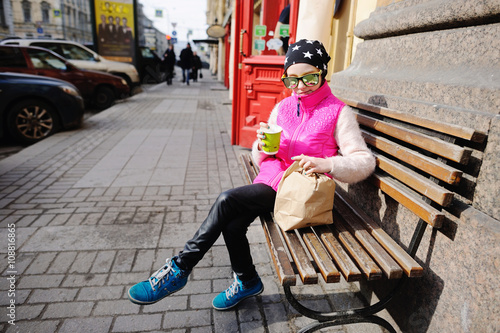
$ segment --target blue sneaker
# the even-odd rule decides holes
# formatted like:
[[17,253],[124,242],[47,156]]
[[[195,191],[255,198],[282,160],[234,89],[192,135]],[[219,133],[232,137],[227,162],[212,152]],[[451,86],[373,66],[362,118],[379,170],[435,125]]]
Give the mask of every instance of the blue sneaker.
[[186,285],[190,271],[186,271],[179,268],[175,262],[174,258],[170,259],[167,259],[165,266],[156,271],[148,280],[141,282],[131,287],[128,291],[128,297],[131,302],[141,305],[146,305],[155,303],[169,295],[182,289]]
[[248,282],[244,283],[240,280],[236,274],[234,274],[235,280],[231,286],[226,290],[222,292],[214,298],[212,303],[214,308],[217,310],[226,310],[232,308],[248,297],[255,296],[260,294],[264,291],[264,286],[259,276]]

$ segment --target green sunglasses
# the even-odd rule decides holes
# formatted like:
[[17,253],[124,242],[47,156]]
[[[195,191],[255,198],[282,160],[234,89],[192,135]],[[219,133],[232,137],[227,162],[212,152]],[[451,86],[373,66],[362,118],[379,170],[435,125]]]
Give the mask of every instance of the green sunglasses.
[[285,75],[282,76],[281,79],[284,84],[286,88],[294,89],[298,87],[299,81],[299,80],[303,82],[305,86],[309,86],[309,87],[317,85],[319,82],[319,78],[322,73],[321,69],[318,73],[307,74],[301,77],[285,77]]

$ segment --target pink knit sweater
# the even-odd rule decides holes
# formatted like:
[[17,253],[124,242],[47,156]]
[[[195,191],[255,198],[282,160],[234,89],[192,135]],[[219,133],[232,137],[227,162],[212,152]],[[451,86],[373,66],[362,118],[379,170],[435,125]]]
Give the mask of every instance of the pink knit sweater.
[[[358,124],[350,107],[345,105],[332,94],[329,86],[325,84],[313,93],[303,97],[299,100],[297,95],[293,95],[277,104],[271,113],[268,124],[277,124],[284,128],[282,135],[284,146],[280,145],[280,150],[276,156],[270,156],[258,150],[258,140],[255,141],[252,150],[253,158],[262,169],[253,183],[264,183],[272,187],[276,190],[284,170],[294,162],[290,158],[301,154],[310,156],[327,158],[331,163],[331,170],[329,174],[338,181],[349,183],[359,182],[369,176],[375,168],[375,159],[363,140]],[[297,102],[299,102],[299,116],[297,116]]]

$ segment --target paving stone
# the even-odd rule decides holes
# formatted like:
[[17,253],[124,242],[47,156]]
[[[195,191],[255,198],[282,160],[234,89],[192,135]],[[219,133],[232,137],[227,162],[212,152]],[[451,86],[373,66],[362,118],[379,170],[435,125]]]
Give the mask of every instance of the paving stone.
[[80,252],[77,256],[70,269],[69,273],[85,273],[89,272],[91,266],[94,261],[97,254],[96,250],[89,252]]
[[92,314],[95,316],[111,315],[111,316],[131,314],[138,314],[140,310],[140,306],[134,304],[128,300],[107,300],[105,301],[99,301],[95,307]]
[[57,253],[52,252],[50,253],[40,253],[35,259],[24,273],[27,274],[43,274],[48,268],[54,259],[57,255]]
[[43,318],[56,318],[79,317],[88,317],[94,305],[94,302],[65,302],[63,303],[59,303],[49,304],[46,311],[43,315]]
[[135,315],[119,316],[117,317],[113,326],[112,332],[143,332],[147,331],[161,328],[162,314],[143,314],[141,315]]
[[66,319],[57,333],[74,333],[103,332],[108,332],[111,326],[114,317],[98,317],[96,318],[86,318]]
[[77,255],[77,252],[61,252],[59,253],[58,253],[55,259],[52,263],[50,267],[47,271],[48,274],[61,273],[67,273],[73,263]]
[[104,286],[109,275],[105,274],[99,274],[89,273],[87,274],[71,274],[65,279],[63,283],[63,287],[72,287],[93,286]]
[[152,265],[154,261],[155,255],[155,251],[153,250],[139,250],[135,259],[135,261],[131,270],[135,272],[142,271],[148,271],[152,269]]
[[100,273],[109,272],[111,269],[112,264],[115,256],[116,255],[116,251],[99,251],[94,261],[90,270],[90,272],[95,273]]
[[16,321],[29,320],[31,320],[37,318],[41,313],[45,306],[46,305],[25,305],[18,307],[18,308],[16,312]]
[[[104,250],[126,248],[154,248],[159,236],[160,226],[154,225],[114,225],[112,226],[102,225],[100,226],[49,226],[38,230],[31,238],[29,243],[25,245],[24,250],[32,252],[37,251],[53,251],[76,250],[84,251],[87,250]],[[143,237],[134,237],[140,235]]]
[[102,300],[119,299],[123,292],[123,286],[106,286],[102,287],[83,287],[78,295],[77,300],[82,301],[89,300],[94,301],[98,300]]
[[60,302],[73,301],[75,298],[79,290],[75,288],[74,289],[70,288],[52,288],[48,289],[35,289],[29,299],[27,303],[49,303]]
[[56,332],[59,321],[53,320],[45,320],[43,321],[22,321],[16,322],[16,325],[14,326],[11,325],[7,328],[6,333],[22,333],[26,332],[41,333],[51,333]]
[[19,282],[17,288],[20,289],[46,288],[59,287],[65,276],[60,274],[55,274],[53,275],[34,275],[28,276],[28,275],[20,277]]
[[143,308],[143,313],[155,313],[159,312],[164,313],[169,311],[184,310],[188,310],[188,296],[179,296],[179,293],[175,293],[174,295],[171,295],[162,300],[161,301]]
[[240,330],[241,332],[250,333],[264,333],[266,332],[265,327],[263,323],[259,321],[255,321],[253,322],[245,322],[240,324]]
[[116,255],[112,270],[112,272],[127,272],[131,271],[131,270],[135,255],[135,250],[119,250]]
[[177,311],[173,311],[165,313],[165,317],[163,321],[163,328],[168,329],[179,328],[194,327],[203,326],[207,326],[211,324],[210,310],[190,310],[181,312]]
[[238,322],[237,317],[237,313],[234,311],[220,311],[212,310],[213,312],[215,332],[239,332]]

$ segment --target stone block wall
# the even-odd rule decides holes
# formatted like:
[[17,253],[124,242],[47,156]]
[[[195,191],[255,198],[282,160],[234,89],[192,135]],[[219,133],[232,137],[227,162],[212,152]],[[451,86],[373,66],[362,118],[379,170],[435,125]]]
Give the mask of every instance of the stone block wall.
[[[500,327],[498,295],[498,275],[500,271],[500,151],[498,147],[500,140],[500,2],[496,0],[406,0],[401,1],[379,1],[377,10],[367,19],[356,26],[355,35],[365,40],[357,48],[355,57],[349,68],[332,76],[331,87],[336,96],[387,107],[432,119],[475,128],[488,134],[487,143],[473,147],[478,162],[464,177],[465,187],[456,190],[461,195],[450,207],[444,227],[436,231],[428,227],[416,258],[427,269],[424,278],[410,281],[408,290],[388,309],[402,332],[494,332]],[[347,187],[348,192],[360,200],[374,219],[380,222],[385,229],[404,244],[408,244],[417,220],[412,214],[385,195],[371,192],[362,184]],[[375,283],[363,287],[382,293],[381,287]]]

